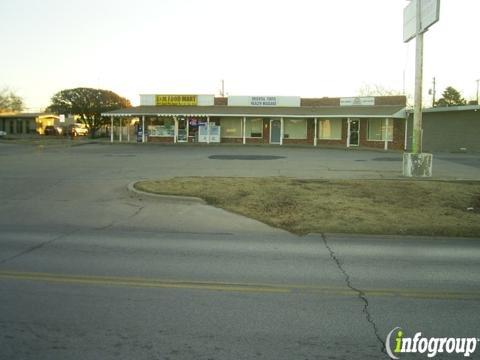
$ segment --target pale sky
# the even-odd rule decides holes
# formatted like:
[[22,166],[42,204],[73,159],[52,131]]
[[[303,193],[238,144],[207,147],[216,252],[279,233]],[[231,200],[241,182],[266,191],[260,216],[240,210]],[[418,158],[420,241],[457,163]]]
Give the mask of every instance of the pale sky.
[[[108,89],[128,98],[137,106],[140,93],[197,94],[218,94],[224,78],[226,93],[232,95],[288,95],[308,97],[355,96],[364,84],[374,84],[401,91],[405,86],[407,93],[413,94],[415,41],[405,44],[402,39],[403,9],[409,2],[404,0],[134,0],[0,0],[0,31],[3,43],[0,54],[0,88],[8,87],[23,97],[29,110],[36,111],[49,105],[50,99],[59,90],[77,87],[90,87]],[[437,99],[446,86],[456,87],[468,101],[475,98],[477,81],[480,77],[480,0],[441,0],[440,21],[425,34],[424,71],[424,99],[431,101],[427,93],[434,75],[437,79]]]

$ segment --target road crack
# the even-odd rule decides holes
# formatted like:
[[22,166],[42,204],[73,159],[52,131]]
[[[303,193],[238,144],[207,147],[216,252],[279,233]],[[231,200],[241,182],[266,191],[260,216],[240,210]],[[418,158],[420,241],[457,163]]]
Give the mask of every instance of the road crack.
[[141,206],[133,204],[127,203],[125,204],[137,208],[132,214],[126,217],[121,221],[112,221],[106,225],[105,226],[97,227],[96,230],[103,231],[111,228],[117,224],[130,220],[139,215],[141,212],[145,207],[146,206]]
[[33,246],[12,256],[5,258],[0,260],[0,265],[2,265],[10,261],[15,259],[32,252],[41,248],[54,242],[70,235],[76,232],[78,230],[74,230],[67,233],[61,234],[57,236],[52,239],[45,241],[39,244]]
[[144,206],[138,206],[137,210],[131,215],[130,214],[129,219],[131,219],[137,216],[144,208]]
[[327,241],[326,237],[322,232],[321,236],[325,246],[329,252],[330,257],[335,263],[337,267],[344,276],[344,280],[348,288],[355,292],[358,298],[362,301],[363,305],[363,312],[367,321],[371,326],[373,330],[375,336],[378,341],[381,345],[381,352],[387,355],[386,350],[385,343],[381,337],[380,337],[378,328],[369,310],[369,303],[367,298],[365,294],[362,290],[357,288],[352,284],[350,276],[344,268],[341,263],[340,259],[336,255],[334,251]]

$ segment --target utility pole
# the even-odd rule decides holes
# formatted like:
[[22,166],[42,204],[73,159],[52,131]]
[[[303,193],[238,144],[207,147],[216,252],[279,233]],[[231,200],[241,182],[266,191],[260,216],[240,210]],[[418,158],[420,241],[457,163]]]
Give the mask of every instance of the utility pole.
[[432,100],[432,107],[435,107],[436,89],[436,80],[434,76],[433,78],[433,83]]
[[430,88],[428,94],[431,95],[432,95],[432,108],[435,107],[436,91],[436,79],[437,78],[433,77],[433,86],[431,90]]
[[480,105],[479,100],[479,85],[480,79],[477,79],[476,82],[477,83],[476,94],[477,105]]
[[224,87],[224,81],[222,78],[221,83],[221,94],[219,94],[223,97],[225,96]]

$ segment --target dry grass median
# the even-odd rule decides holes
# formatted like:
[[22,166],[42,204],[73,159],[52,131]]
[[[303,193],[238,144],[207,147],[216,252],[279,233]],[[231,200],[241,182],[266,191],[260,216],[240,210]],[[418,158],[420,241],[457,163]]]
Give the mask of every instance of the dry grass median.
[[284,178],[247,178],[188,177],[157,181],[141,181],[134,186],[140,190],[160,194],[193,196],[202,198],[212,205],[253,218],[268,224],[299,234],[315,232],[357,233],[368,234],[394,234],[480,237],[480,182],[456,182],[389,180],[304,180]]

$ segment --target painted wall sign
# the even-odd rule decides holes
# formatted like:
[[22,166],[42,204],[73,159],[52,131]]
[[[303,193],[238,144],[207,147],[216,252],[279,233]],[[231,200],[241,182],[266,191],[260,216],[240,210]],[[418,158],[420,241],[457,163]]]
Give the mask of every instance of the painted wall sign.
[[159,94],[140,94],[140,105],[145,106],[214,106],[214,95],[207,95],[203,94],[193,95],[181,95]]
[[300,107],[300,97],[280,96],[228,96],[228,106],[236,106],[269,107]]
[[349,97],[347,98],[340,98],[340,106],[371,106],[375,105],[375,98],[373,97]]
[[158,106],[197,106],[197,95],[155,95],[155,105]]

